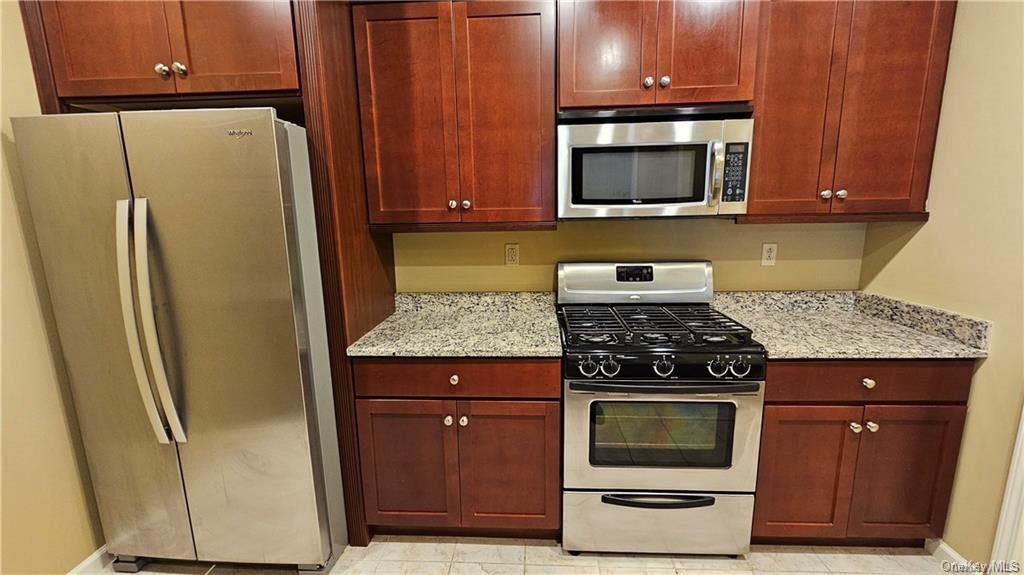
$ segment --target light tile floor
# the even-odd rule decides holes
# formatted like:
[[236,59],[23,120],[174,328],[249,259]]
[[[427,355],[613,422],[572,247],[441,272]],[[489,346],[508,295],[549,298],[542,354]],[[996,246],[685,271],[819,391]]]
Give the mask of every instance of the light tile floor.
[[[744,557],[601,554],[586,553],[576,556],[565,553],[555,541],[481,538],[378,536],[366,547],[347,547],[332,571],[333,575],[614,575],[820,575],[839,574],[850,575],[943,574],[942,564],[923,549],[905,548],[756,546]],[[148,565],[144,573],[151,575],[285,575],[287,570],[250,567],[167,563]]]

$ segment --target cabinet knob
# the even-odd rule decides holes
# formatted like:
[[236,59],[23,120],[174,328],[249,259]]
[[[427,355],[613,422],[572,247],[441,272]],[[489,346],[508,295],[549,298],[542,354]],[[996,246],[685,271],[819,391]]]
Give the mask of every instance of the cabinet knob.
[[462,427],[467,427],[469,422],[469,420],[467,416],[461,416],[459,420],[459,425]]
[[454,374],[450,376],[449,381],[452,386],[458,385],[459,381],[459,376],[456,374]]
[[471,204],[470,200],[463,200],[461,205],[463,209],[470,209],[471,205]]
[[862,384],[865,388],[869,389],[873,389],[876,385],[876,381],[870,378],[863,378],[862,380]]
[[159,75],[163,77],[168,77],[170,74],[170,68],[162,63],[157,63],[154,67],[154,71]]
[[443,421],[444,425],[449,427],[453,425],[453,417],[450,415],[448,415],[444,417]]
[[865,425],[870,432],[874,433],[878,431],[880,427],[877,423],[870,421],[866,421]]
[[838,199],[842,200],[846,198],[848,194],[847,190],[843,189],[839,189],[841,190],[836,191],[835,195]]
[[654,85],[655,81],[653,76],[647,76],[643,79],[642,84],[644,88],[650,88]]
[[667,87],[671,84],[671,80],[670,76],[666,75],[661,77],[659,81],[659,85],[662,87]]
[[832,198],[833,194],[832,190],[828,189],[824,190],[822,190],[819,195],[821,199],[826,200],[828,200]]
[[863,430],[863,426],[860,424],[856,422],[850,422],[849,426],[851,430],[855,433],[861,433]]
[[183,77],[187,75],[188,71],[187,67],[183,64],[176,61],[171,64],[171,69],[180,76]]
[[454,209],[458,207],[458,202],[453,199],[448,201],[448,208],[450,209]]

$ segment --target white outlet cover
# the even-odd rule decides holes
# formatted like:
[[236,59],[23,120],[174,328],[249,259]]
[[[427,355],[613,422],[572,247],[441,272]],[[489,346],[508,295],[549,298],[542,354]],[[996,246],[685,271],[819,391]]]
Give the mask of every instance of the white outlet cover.
[[761,262],[761,266],[775,266],[778,255],[778,243],[762,243]]
[[520,247],[518,243],[507,243],[504,248],[505,258],[505,265],[510,266],[518,266],[520,262]]

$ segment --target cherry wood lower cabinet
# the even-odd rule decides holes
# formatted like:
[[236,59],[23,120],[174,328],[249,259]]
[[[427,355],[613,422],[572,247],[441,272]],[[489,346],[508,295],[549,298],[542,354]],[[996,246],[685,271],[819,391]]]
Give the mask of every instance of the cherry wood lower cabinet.
[[527,530],[557,530],[560,520],[560,407],[557,401],[358,399],[357,412],[366,520],[369,525],[396,527],[458,527]]
[[[839,361],[777,362],[769,365],[752,536],[764,538],[823,539],[922,539],[942,536],[965,419],[967,392],[972,374],[973,360],[945,360],[941,361]],[[834,393],[831,399],[823,397],[823,389]],[[845,405],[821,405],[828,400]]]

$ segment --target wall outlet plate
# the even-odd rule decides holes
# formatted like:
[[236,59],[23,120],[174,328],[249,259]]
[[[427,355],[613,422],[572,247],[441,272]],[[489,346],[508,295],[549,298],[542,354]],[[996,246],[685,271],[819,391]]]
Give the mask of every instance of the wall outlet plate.
[[518,243],[506,243],[504,247],[505,261],[505,266],[518,266],[520,263],[520,247]]
[[762,243],[761,262],[761,266],[775,266],[778,253],[778,243]]

